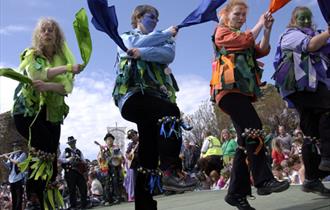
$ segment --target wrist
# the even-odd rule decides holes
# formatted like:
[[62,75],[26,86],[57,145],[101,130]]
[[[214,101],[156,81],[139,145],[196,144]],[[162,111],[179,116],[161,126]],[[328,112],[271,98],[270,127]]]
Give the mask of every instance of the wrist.
[[73,72],[73,68],[72,64],[67,64],[66,67],[67,72],[71,72],[72,73]]

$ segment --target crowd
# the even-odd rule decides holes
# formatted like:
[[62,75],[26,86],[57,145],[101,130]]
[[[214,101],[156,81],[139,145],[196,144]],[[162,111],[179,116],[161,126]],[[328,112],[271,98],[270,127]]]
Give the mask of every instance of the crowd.
[[[72,136],[68,137],[68,147],[58,156],[58,172],[56,181],[64,200],[64,205],[59,209],[91,208],[97,206],[107,206],[116,205],[122,202],[134,202],[134,185],[139,166],[138,156],[139,136],[136,130],[131,129],[127,133],[127,137],[130,141],[125,152],[120,151],[119,146],[114,144],[115,137],[111,133],[107,133],[104,138],[104,145],[99,144],[100,150],[95,160],[91,161],[83,157],[83,152],[76,148],[76,139]],[[189,188],[173,180],[169,182],[165,180],[154,183],[153,194],[157,195],[161,194],[170,195],[187,191],[216,190],[228,190],[233,162],[237,148],[237,134],[234,128],[223,129],[219,138],[208,132],[203,133],[203,145],[198,145],[186,138],[183,142],[179,157],[182,162],[182,168],[176,173],[180,178],[191,184]],[[292,184],[304,184],[304,167],[301,153],[304,135],[300,129],[288,132],[280,125],[276,131],[266,134],[272,138],[266,145],[268,163],[272,170],[277,180],[287,180]],[[25,185],[27,177],[25,172],[19,180],[18,186],[22,187],[22,191],[17,195],[13,189],[12,173],[9,178],[9,185],[4,182],[1,186],[1,209],[20,209],[27,203],[25,191]],[[14,153],[9,156],[21,161],[27,156],[20,149],[19,144],[15,142],[13,146]],[[11,171],[16,169],[10,167],[7,160],[6,164]],[[323,180],[330,181],[330,175]],[[329,196],[329,190],[323,194]]]

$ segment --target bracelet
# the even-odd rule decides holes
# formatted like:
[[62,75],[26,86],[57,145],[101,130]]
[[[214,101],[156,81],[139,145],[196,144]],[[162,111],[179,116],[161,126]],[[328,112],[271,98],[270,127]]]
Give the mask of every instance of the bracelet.
[[73,68],[72,64],[67,64],[66,68],[67,66],[67,72],[73,72]]

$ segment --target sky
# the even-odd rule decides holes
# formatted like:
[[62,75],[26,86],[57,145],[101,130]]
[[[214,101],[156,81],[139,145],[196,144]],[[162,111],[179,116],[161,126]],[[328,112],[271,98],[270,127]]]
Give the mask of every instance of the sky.
[[[70,108],[70,113],[62,125],[61,138],[61,148],[66,147],[67,136],[74,136],[77,140],[77,147],[81,149],[85,156],[90,159],[95,159],[99,148],[92,142],[96,141],[102,142],[107,128],[116,126],[131,128],[136,128],[135,124],[128,122],[122,118],[111,97],[115,78],[115,72],[113,68],[116,54],[116,45],[107,35],[97,30],[90,23],[90,30],[92,38],[93,50],[90,62],[83,72],[76,77],[73,92],[65,99]],[[58,21],[64,33],[69,46],[72,50],[78,63],[82,62],[72,26],[75,13],[84,6],[90,21],[91,17],[86,0],[0,0],[0,67],[8,67],[16,69],[19,65],[19,54],[26,48],[31,46],[32,33],[37,22],[40,17],[51,17]],[[181,29],[176,37],[176,56],[174,61],[170,66],[178,82],[180,89],[177,102],[182,112],[186,114],[193,114],[202,102],[209,100],[209,83],[211,76],[211,65],[213,54],[211,38],[217,23],[212,21],[204,24]],[[130,20],[133,9],[139,4],[149,4],[155,6],[160,13],[157,29],[161,30],[180,23],[187,15],[197,7],[201,0],[108,0],[109,4],[115,4],[119,25],[119,33],[131,30]],[[270,41],[272,49],[269,55],[260,60],[265,63],[263,80],[272,83],[271,76],[273,72],[272,62],[274,57],[277,40],[290,20],[291,11],[297,6],[308,6],[314,14],[314,22],[320,29],[325,29],[326,24],[321,14],[316,0],[292,0],[289,4],[274,14],[275,21]],[[0,114],[10,110],[13,103],[13,94],[17,83],[9,79],[0,77]],[[249,9],[246,23],[241,30],[252,28],[263,12],[267,11],[270,0],[248,0]]]

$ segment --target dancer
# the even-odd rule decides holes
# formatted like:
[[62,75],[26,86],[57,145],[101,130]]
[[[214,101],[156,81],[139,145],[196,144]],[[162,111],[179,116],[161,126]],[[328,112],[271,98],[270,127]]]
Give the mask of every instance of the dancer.
[[132,23],[133,30],[125,33],[121,36],[125,44],[129,49],[128,54],[119,49],[118,73],[114,90],[113,95],[116,104],[120,109],[122,117],[129,121],[136,123],[139,135],[139,148],[138,153],[140,166],[137,174],[135,190],[135,210],[142,210],[146,209],[151,210],[157,209],[157,202],[152,198],[152,194],[155,187],[160,187],[160,179],[158,165],[160,156],[160,169],[164,172],[163,181],[164,187],[183,190],[189,186],[173,175],[181,164],[179,156],[182,141],[180,129],[180,111],[175,102],[176,97],[174,92],[178,91],[174,78],[168,66],[174,59],[175,49],[175,43],[173,37],[177,34],[177,30],[174,26],[162,31],[154,31],[158,21],[159,14],[157,9],[149,5],[139,5],[134,10],[132,16]]
[[[56,157],[60,136],[60,130],[61,124],[69,112],[69,108],[64,101],[64,97],[73,90],[73,75],[78,73],[82,70],[79,64],[75,64],[74,58],[70,50],[65,42],[64,36],[58,24],[55,20],[48,18],[41,18],[34,31],[33,38],[32,47],[24,50],[20,57],[21,59],[20,69],[22,73],[32,79],[32,85],[20,83],[16,89],[14,100],[14,106],[12,111],[16,127],[19,133],[27,139],[30,139],[29,145],[30,147],[29,156],[34,158],[29,165],[31,166],[35,160],[42,162],[46,156],[47,161],[53,162],[52,166],[48,166],[49,172],[52,167],[52,174],[47,176],[50,180],[49,184],[55,180],[57,173],[57,162]],[[43,209],[43,193],[47,188],[46,183],[41,176],[36,180],[33,178],[27,180],[27,195],[28,203],[26,209]],[[30,177],[32,170],[30,167],[28,176]]]
[[288,103],[289,107],[293,107],[298,111],[300,118],[300,127],[305,136],[302,148],[302,157],[305,168],[305,180],[303,184],[302,190],[306,192],[312,192],[324,195],[330,196],[330,189],[325,188],[321,181],[321,179],[330,174],[330,58],[330,27],[324,32],[315,30],[312,21],[313,14],[309,8],[305,7],[297,7],[293,10],[290,22],[285,32],[281,35],[277,50],[274,64],[275,70],[274,78],[282,96]]
[[[244,0],[230,0],[220,13],[221,23],[217,26],[214,37],[214,43],[216,51],[216,62],[214,66],[211,83],[211,96],[221,109],[230,116],[237,133],[238,148],[233,161],[230,184],[225,200],[229,204],[238,208],[249,210],[254,209],[247,201],[246,196],[251,195],[251,191],[250,174],[252,174],[253,181],[259,195],[265,195],[286,190],[289,186],[289,182],[278,182],[273,175],[265,154],[264,140],[261,121],[256,112],[252,104],[260,94],[260,79],[262,70],[258,66],[256,58],[264,56],[268,54],[270,49],[269,41],[273,20],[271,14],[267,13],[262,15],[253,29],[245,32],[239,31],[246,20],[248,6]],[[256,44],[255,40],[264,26],[264,35],[260,43]]]

